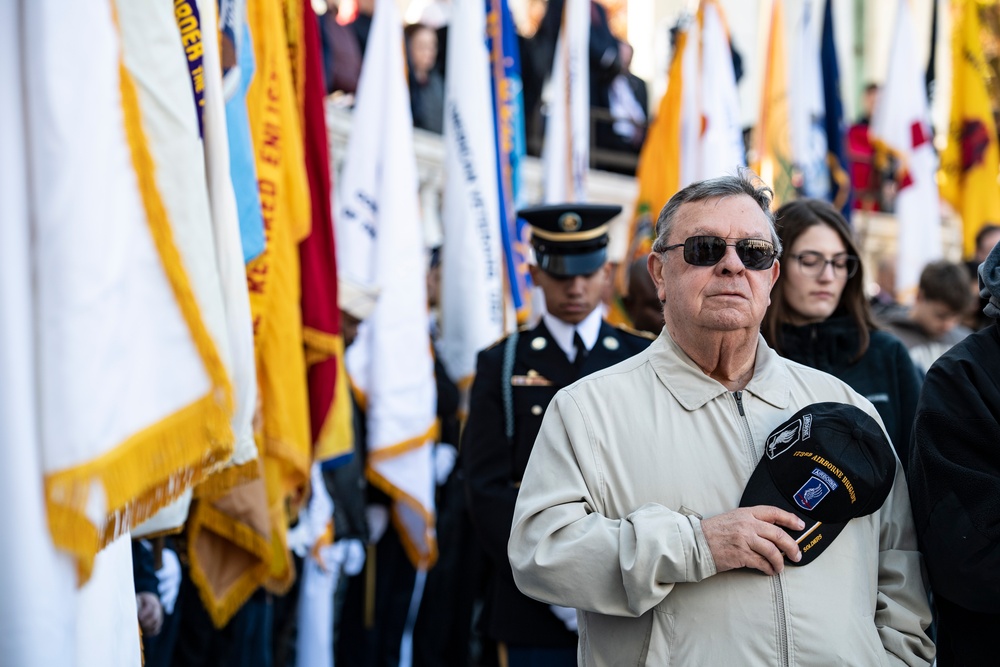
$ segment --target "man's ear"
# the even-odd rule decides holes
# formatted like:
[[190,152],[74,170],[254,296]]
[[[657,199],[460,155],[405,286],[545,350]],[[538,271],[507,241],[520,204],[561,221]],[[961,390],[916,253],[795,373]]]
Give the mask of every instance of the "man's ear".
[[662,275],[663,261],[661,254],[655,252],[651,252],[647,257],[647,269],[654,283],[658,299],[662,302],[665,300],[665,281]]
[[534,264],[529,264],[528,267],[529,273],[531,277],[532,284],[538,285],[538,274],[540,270],[538,266]]

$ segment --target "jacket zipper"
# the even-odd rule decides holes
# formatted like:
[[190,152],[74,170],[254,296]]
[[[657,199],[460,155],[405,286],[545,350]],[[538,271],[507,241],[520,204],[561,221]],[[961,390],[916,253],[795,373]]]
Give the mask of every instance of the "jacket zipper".
[[[787,632],[785,606],[781,574],[772,578],[772,585],[775,607],[777,611],[777,620],[779,663],[782,667],[789,665],[790,661]],[[754,467],[758,464],[752,436],[742,399],[742,390],[733,392],[734,397],[741,420],[742,429],[749,453],[749,457]]]

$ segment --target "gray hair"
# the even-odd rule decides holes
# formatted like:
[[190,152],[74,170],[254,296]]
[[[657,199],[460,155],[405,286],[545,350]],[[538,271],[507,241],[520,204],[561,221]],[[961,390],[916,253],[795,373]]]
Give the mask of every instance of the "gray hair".
[[677,212],[683,204],[740,195],[750,196],[757,204],[767,218],[772,243],[779,256],[782,250],[782,245],[775,226],[775,216],[770,207],[774,191],[769,187],[750,169],[741,167],[736,175],[728,175],[692,183],[674,194],[661,210],[656,225],[657,237],[652,247],[653,252],[662,253],[668,245],[667,240],[673,227]]

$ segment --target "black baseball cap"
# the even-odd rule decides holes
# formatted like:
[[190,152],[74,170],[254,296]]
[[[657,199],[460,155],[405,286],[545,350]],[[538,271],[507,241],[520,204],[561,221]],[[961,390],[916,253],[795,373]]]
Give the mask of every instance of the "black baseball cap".
[[621,206],[574,203],[533,206],[518,211],[517,215],[525,220],[532,228],[531,240],[538,266],[549,273],[558,276],[588,275],[602,267],[607,261],[607,253],[609,221],[621,212]]
[[881,508],[891,489],[895,478],[896,460],[891,445],[877,421],[858,407],[844,403],[824,402],[807,405],[772,431],[766,441],[764,454],[749,480],[740,502],[741,507],[771,505],[795,514],[805,522],[805,528],[800,531],[783,528],[800,546],[802,557],[799,562],[787,560],[790,565],[805,565],[819,556],[833,541],[851,519],[871,514]]

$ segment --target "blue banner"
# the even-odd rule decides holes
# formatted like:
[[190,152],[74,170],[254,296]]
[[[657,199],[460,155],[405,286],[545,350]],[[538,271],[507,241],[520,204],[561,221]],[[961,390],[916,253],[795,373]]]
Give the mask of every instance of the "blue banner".
[[833,203],[849,222],[852,204],[850,176],[846,156],[846,132],[840,88],[839,70],[835,45],[832,12],[832,0],[826,0],[825,4],[821,43],[821,58],[824,102],[825,102],[825,127],[828,150],[828,161],[831,183],[830,191]]
[[520,204],[521,164],[525,155],[525,136],[522,83],[517,36],[512,17],[506,0],[485,0],[487,17],[487,44],[490,56],[499,181],[501,234],[504,250],[508,290],[520,324],[525,322],[529,314],[530,277],[528,273],[528,224],[515,216]]

